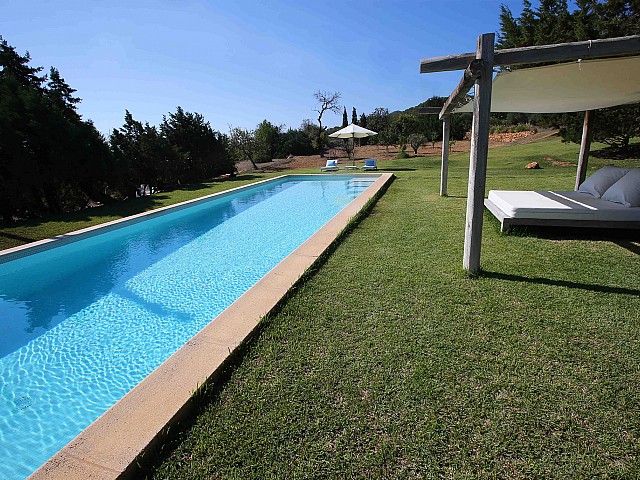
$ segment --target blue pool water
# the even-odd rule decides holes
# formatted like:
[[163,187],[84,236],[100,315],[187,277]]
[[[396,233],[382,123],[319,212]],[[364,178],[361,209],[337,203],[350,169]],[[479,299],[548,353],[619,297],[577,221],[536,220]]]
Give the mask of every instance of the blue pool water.
[[0,264],[0,479],[24,479],[125,394],[344,207],[376,179],[371,177],[334,176],[280,179],[107,231],[107,232]]

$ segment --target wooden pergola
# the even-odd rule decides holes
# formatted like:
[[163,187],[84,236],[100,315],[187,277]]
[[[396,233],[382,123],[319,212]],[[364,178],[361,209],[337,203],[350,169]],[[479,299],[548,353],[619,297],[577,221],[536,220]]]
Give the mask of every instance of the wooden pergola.
[[[463,78],[439,111],[439,117],[443,124],[441,181],[440,194],[447,195],[448,150],[450,127],[450,116],[454,110],[466,102],[471,86],[475,87],[472,129],[463,264],[464,268],[471,273],[479,273],[480,262],[489,132],[489,117],[491,110],[493,67],[601,58],[636,55],[640,53],[640,35],[607,39],[507,49],[494,50],[495,33],[479,35],[476,52],[424,59],[420,63],[420,73],[430,73],[455,70],[464,70]],[[585,178],[592,134],[590,127],[592,112],[587,110],[584,118],[583,131],[576,180],[576,190]],[[435,113],[434,108],[427,108],[422,113]]]

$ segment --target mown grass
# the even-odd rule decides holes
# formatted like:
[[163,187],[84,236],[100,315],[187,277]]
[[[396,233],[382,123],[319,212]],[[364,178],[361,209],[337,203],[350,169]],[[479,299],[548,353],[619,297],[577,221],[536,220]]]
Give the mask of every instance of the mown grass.
[[[485,215],[481,276],[469,278],[462,269],[468,155],[456,154],[451,158],[449,197],[439,198],[439,158],[404,159],[381,164],[398,176],[384,196],[308,280],[298,287],[277,313],[264,321],[261,331],[223,381],[200,396],[197,414],[166,445],[147,473],[152,478],[635,478],[640,476],[640,243],[637,232],[532,230],[504,236],[492,216]],[[490,152],[487,189],[572,189],[576,168],[551,165],[544,157],[576,162],[578,147],[554,141],[495,149]],[[539,160],[543,170],[523,170],[524,164]],[[591,158],[592,169],[609,162],[605,159]],[[617,163],[640,167],[639,159]]]
[[139,213],[174,204],[237,187],[278,175],[273,173],[245,173],[233,178],[189,185],[182,188],[139,198],[130,199],[116,203],[95,208],[86,209],[49,217],[2,225],[0,229],[0,250],[47,238],[96,225]]

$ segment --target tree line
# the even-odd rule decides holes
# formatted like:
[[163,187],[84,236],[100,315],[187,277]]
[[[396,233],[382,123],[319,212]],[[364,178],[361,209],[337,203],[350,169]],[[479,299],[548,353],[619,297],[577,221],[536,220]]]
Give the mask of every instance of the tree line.
[[[326,104],[318,103],[318,126],[306,118],[298,129],[275,125],[265,119],[252,130],[233,128],[226,134],[214,130],[201,114],[185,111],[180,107],[164,116],[158,127],[136,119],[129,111],[125,112],[123,126],[113,129],[106,139],[89,120],[84,120],[76,109],[81,100],[54,66],[44,75],[43,67],[32,67],[29,52],[22,55],[0,35],[0,221],[4,222],[53,214],[108,203],[235,173],[237,161],[248,160],[254,165],[290,155],[309,155],[323,151],[330,146],[328,134],[335,130],[322,126],[322,115],[326,110],[337,111],[338,92]],[[392,115],[385,108],[378,108],[370,116],[371,126],[382,134],[373,141],[388,145],[405,141],[409,134],[425,128],[424,118],[409,114]],[[362,114],[359,121],[364,124],[366,116]],[[358,118],[354,107],[353,120]]]
[[32,67],[29,52],[22,55],[0,36],[0,221],[4,222],[53,214],[121,200],[190,183],[205,181],[223,175],[234,175],[236,161],[249,160],[254,164],[292,155],[309,155],[326,149],[326,128],[305,119],[297,130],[274,125],[265,119],[253,131],[233,127],[228,134],[215,131],[200,113],[186,112],[180,107],[164,116],[160,125],[156,126],[135,119],[129,111],[125,112],[123,125],[113,130],[106,139],[91,122],[83,119],[76,109],[81,100],[54,66],[44,75],[43,67]]
[[[160,125],[154,126],[136,119],[126,110],[123,127],[115,128],[106,139],[90,121],[83,120],[76,108],[81,100],[55,67],[42,75],[43,68],[31,66],[29,52],[21,55],[0,35],[0,223],[108,203],[190,183],[205,181],[224,175],[234,175],[237,161],[249,161],[254,165],[277,158],[319,153],[343,143],[328,136],[341,127],[328,128],[322,123],[325,112],[342,113],[342,126],[346,126],[349,118],[346,106],[340,104],[341,92],[318,92],[314,94],[317,123],[305,118],[298,129],[275,125],[265,119],[253,129],[231,128],[227,134],[214,130],[201,114],[186,112],[180,107],[164,116]],[[506,48],[640,34],[640,6],[636,0],[577,0],[570,9],[567,0],[541,0],[538,8],[524,0],[522,13],[516,18],[506,6],[501,7],[497,48]],[[436,115],[419,115],[418,108],[426,106],[442,106],[446,98],[434,96],[419,105],[398,113],[381,107],[368,114],[351,111],[351,122],[379,133],[361,142],[384,146],[399,145],[403,152],[409,145],[416,154],[421,145],[442,141],[441,125]],[[636,104],[596,112],[594,139],[622,150],[628,148],[631,139],[640,135],[640,106]],[[564,140],[580,142],[583,114],[541,115],[542,114],[492,114],[493,125],[531,124],[559,128]],[[471,114],[454,114],[451,125],[451,139],[462,139],[471,126]]]
[[[640,3],[636,0],[577,0],[570,5],[567,0],[541,0],[538,7],[534,9],[530,0],[523,0],[523,10],[519,16],[515,18],[507,6],[501,6],[500,21],[501,28],[496,43],[496,48],[510,48],[626,36],[640,34]],[[640,104],[596,110],[593,121],[594,141],[607,144],[623,153],[628,150],[632,138],[640,136]],[[583,112],[559,114],[493,114],[494,123],[510,124],[525,123],[559,128],[563,141],[580,142],[582,132]],[[516,68],[528,67],[523,65]]]
[[21,55],[0,36],[0,166],[0,221],[4,222],[73,210],[92,205],[109,203],[149,191],[148,185],[156,189],[199,181],[234,171],[234,164],[228,150],[228,138],[212,129],[200,114],[185,112],[180,108],[164,117],[162,124],[158,127],[137,121],[126,111],[124,126],[113,130],[108,140],[90,122],[83,120],[76,108],[81,99],[73,95],[77,91],[67,84],[56,68],[51,67],[48,74],[42,75],[42,67],[31,67],[29,53]]
[[[228,134],[215,131],[201,114],[185,111],[180,107],[164,116],[159,126],[136,120],[129,111],[125,112],[123,126],[114,128],[106,139],[90,121],[83,120],[77,109],[81,100],[54,66],[44,75],[43,68],[31,66],[30,53],[21,54],[0,35],[0,222],[37,217],[108,203],[235,173],[237,161],[248,159],[256,163],[290,155],[308,155],[317,151],[312,142],[319,128],[306,120],[298,130],[276,126],[265,120],[254,130],[231,129]],[[242,143],[243,138],[251,138],[250,153]]]

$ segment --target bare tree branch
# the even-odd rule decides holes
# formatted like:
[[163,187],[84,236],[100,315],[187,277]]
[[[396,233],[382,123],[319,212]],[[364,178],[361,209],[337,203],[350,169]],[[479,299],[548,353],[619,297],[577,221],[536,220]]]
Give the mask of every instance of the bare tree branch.
[[326,92],[317,91],[314,96],[319,105],[315,108],[313,110],[318,113],[319,130],[317,140],[317,146],[320,150],[322,155],[322,149],[323,145],[322,138],[323,129],[322,122],[322,116],[327,111],[331,111],[337,114],[340,114],[340,105],[337,104],[341,97],[341,92]]

